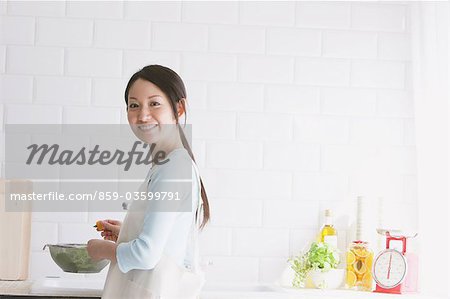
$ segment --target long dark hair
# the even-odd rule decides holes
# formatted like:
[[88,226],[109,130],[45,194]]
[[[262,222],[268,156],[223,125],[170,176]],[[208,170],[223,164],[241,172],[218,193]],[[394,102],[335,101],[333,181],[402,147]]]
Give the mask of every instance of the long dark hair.
[[[185,100],[187,97],[186,88],[180,76],[175,72],[169,68],[159,65],[149,65],[136,72],[130,79],[125,90],[125,100],[128,110],[128,97],[129,91],[134,82],[141,79],[151,82],[160,88],[169,99],[173,113],[176,119],[182,143],[185,148],[194,162],[195,164],[195,159],[189,144],[183,131],[179,123],[177,107],[177,104],[181,104],[185,113],[185,120],[186,118],[186,105]],[[200,176],[201,194],[203,205],[203,219],[199,229],[202,229],[210,219],[210,212],[208,199],[202,179]],[[201,215],[195,215],[196,219]]]

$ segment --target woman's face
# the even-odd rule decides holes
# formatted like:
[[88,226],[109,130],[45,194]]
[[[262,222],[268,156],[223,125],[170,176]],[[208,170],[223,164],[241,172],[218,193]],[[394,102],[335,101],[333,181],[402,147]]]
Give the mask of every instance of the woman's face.
[[147,143],[156,143],[169,136],[170,132],[175,132],[174,128],[177,122],[174,116],[170,102],[166,95],[154,84],[148,81],[141,79],[137,79],[132,85],[129,90],[128,99],[128,112],[127,110],[128,121],[135,135],[141,140]]

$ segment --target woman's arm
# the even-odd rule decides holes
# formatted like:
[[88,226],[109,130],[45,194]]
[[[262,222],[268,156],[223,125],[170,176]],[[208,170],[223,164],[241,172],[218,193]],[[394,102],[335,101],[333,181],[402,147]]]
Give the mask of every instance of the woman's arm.
[[119,268],[121,272],[125,273],[133,269],[151,269],[155,267],[161,257],[176,218],[179,214],[179,212],[150,212],[146,214],[142,231],[137,238],[131,241],[118,244],[116,250],[116,257]]

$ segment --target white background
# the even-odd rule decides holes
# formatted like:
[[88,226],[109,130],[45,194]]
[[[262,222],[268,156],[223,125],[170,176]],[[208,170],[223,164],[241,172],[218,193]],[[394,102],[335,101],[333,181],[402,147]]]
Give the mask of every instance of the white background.
[[[162,64],[176,70],[186,82],[189,103],[188,122],[193,124],[194,149],[207,190],[211,207],[211,222],[201,237],[201,252],[204,262],[212,264],[207,268],[208,282],[269,282],[274,280],[285,266],[286,258],[299,252],[320,228],[324,208],[332,208],[335,212],[341,250],[347,247],[356,196],[363,195],[371,199],[383,198],[382,224],[388,227],[418,228],[417,176],[411,45],[411,22],[412,4],[407,2],[131,2],[1,2],[0,68],[1,78],[0,130],[4,123],[127,123],[123,96],[126,82],[135,71],[148,64]],[[96,219],[113,217],[105,214],[59,213],[33,214],[31,266],[31,278],[39,278],[48,275],[64,275],[42,249],[43,243],[82,242],[97,235],[91,228]]]

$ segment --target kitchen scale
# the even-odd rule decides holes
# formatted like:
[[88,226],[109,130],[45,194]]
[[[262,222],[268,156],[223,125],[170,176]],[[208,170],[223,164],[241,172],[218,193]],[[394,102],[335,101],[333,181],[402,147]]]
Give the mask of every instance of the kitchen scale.
[[[376,288],[374,292],[396,294],[401,294],[404,292],[412,292],[417,291],[417,255],[406,253],[406,242],[408,238],[413,238],[417,236],[417,233],[408,234],[397,230],[376,229],[378,233],[386,236],[386,249],[381,251],[375,258],[372,271],[373,277],[376,283]],[[402,241],[402,251],[390,247],[391,241]]]

